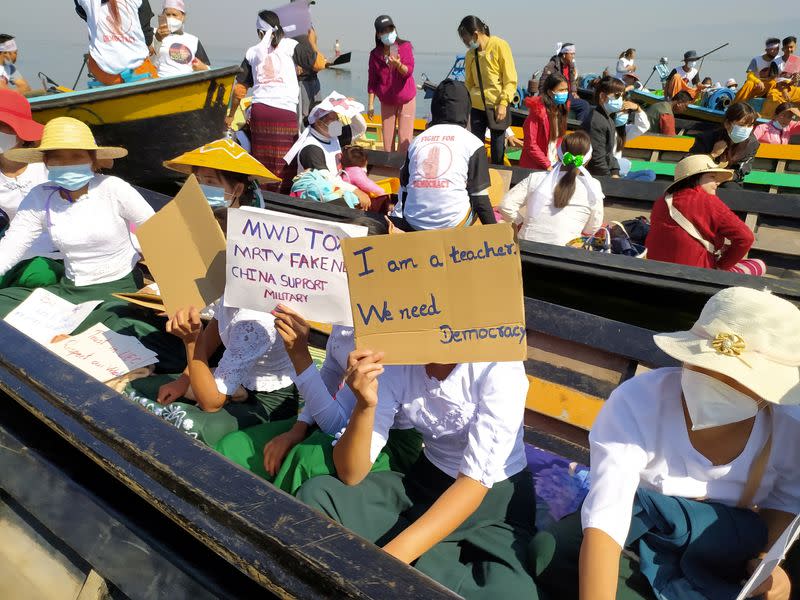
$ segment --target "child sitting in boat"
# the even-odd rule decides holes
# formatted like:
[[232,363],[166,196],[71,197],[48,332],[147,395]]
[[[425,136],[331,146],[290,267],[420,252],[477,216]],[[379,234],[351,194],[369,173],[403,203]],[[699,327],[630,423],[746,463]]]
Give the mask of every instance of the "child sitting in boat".
[[584,234],[592,236],[602,225],[604,217],[603,202],[604,197],[600,183],[584,168],[592,154],[589,135],[582,131],[578,131],[564,137],[557,151],[558,161],[552,171],[534,172],[507,193],[498,209],[506,221],[520,226],[519,237],[525,240],[562,246]]
[[[800,500],[800,426],[795,405],[800,404],[800,312],[795,305],[772,294],[745,288],[728,288],[709,299],[691,330],[654,336],[655,344],[682,366],[654,370],[623,383],[604,404],[589,434],[591,457],[591,489],[580,511],[558,522],[550,531],[538,533],[531,548],[537,583],[554,598],[735,598],[762,556],[796,516]],[[769,579],[748,597],[789,600],[790,585],[784,569],[777,566]]]
[[[466,598],[538,598],[536,588],[526,568],[525,544],[534,533],[535,499],[533,480],[528,470],[522,435],[523,415],[528,386],[522,362],[397,366],[383,368],[381,351],[357,350],[349,354],[346,384],[356,398],[349,424],[332,451],[337,475],[310,478],[300,489],[297,497],[362,536]],[[406,474],[395,471],[370,472],[395,422],[412,424],[424,438],[423,453]],[[298,383],[305,398],[325,390],[318,373],[311,371],[313,377]]]
[[31,93],[31,87],[17,69],[16,64],[18,57],[18,46],[16,40],[13,36],[6,34],[0,34],[0,89],[8,89],[12,88],[21,94],[25,95]]
[[298,155],[298,162],[306,167],[294,180],[291,189],[290,196],[320,202],[330,202],[352,208],[360,208],[368,211],[372,203],[368,194],[362,191],[354,185],[343,180],[338,173],[329,171],[324,151],[316,145],[310,145],[303,148]]
[[763,123],[755,127],[753,134],[760,143],[771,144],[789,144],[794,136],[800,136],[800,107],[793,103],[789,102],[785,102],[777,106],[772,120],[768,123]]
[[386,191],[369,178],[367,169],[368,165],[368,158],[366,150],[358,146],[351,145],[344,148],[342,152],[342,170],[339,175],[344,181],[356,186],[361,191],[368,195],[372,201],[368,210],[375,212],[385,212],[384,208],[388,199]]
[[698,267],[715,269],[753,275],[764,275],[767,267],[760,259],[744,259],[756,239],[747,225],[717,196],[717,189],[723,183],[732,179],[733,171],[719,167],[708,155],[696,155],[685,158],[676,166],[674,183],[667,188],[665,196],[656,201],[652,210],[650,228],[646,243],[649,259]]
[[186,17],[185,0],[164,0],[162,14],[163,21],[155,33],[153,45],[155,53],[155,62],[158,72],[158,77],[165,77],[193,73],[191,72],[209,70],[210,61],[202,44],[196,36],[186,33],[184,27]]

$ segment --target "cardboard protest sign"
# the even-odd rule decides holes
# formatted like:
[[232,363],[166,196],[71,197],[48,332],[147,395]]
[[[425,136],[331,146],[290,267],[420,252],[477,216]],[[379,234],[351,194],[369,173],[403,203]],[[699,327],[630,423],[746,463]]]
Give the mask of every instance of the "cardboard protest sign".
[[56,335],[72,333],[102,301],[91,301],[76,305],[55,295],[41,287],[34,290],[26,300],[21,303],[5,317],[5,321],[29,337],[43,345],[49,344]]
[[200,309],[217,300],[223,294],[225,281],[225,238],[194,175],[188,179],[176,197],[135,231],[151,273],[158,284],[167,313],[171,316],[181,308],[194,306]]
[[512,181],[512,171],[508,170],[493,169],[489,169],[490,181],[490,187],[488,193],[491,205],[495,207],[499,206],[507,193],[510,190]]
[[501,224],[342,240],[342,247],[348,276],[357,348],[385,352],[385,364],[451,363],[525,360],[527,351],[520,255],[510,224]]
[[142,345],[137,338],[120,334],[110,330],[101,323],[82,333],[46,347],[54,353],[99,381],[104,382],[117,378],[139,368],[157,363],[157,355]]
[[227,278],[224,305],[267,312],[282,304],[296,310],[307,319],[324,323],[352,325],[344,262],[342,257],[340,240],[352,236],[366,236],[367,227],[335,223],[314,219],[299,217],[261,209],[245,208],[228,210]]
[[152,283],[134,293],[116,293],[111,295],[117,298],[142,307],[157,311],[160,313],[165,311],[163,300],[160,293],[157,283]]

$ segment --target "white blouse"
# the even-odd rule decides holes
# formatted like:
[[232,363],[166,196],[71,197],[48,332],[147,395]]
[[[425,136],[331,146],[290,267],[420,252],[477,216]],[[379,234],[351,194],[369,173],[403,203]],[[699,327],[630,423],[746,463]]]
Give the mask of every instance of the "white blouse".
[[292,384],[293,368],[282,341],[274,325],[274,317],[267,313],[243,309],[229,308],[224,306],[224,301],[220,301],[216,317],[218,321],[220,337],[225,347],[224,353],[214,373],[215,380],[220,393],[232,396],[240,386],[250,391],[269,392],[285,388]]
[[602,226],[604,218],[604,210],[602,202],[595,202],[585,187],[591,185],[598,197],[602,197],[602,188],[597,180],[580,175],[577,177],[575,191],[568,205],[560,209],[554,207],[551,200],[535,219],[527,212],[535,193],[547,176],[547,171],[533,173],[507,193],[498,209],[505,221],[516,224],[522,224],[519,234],[520,238],[525,240],[562,246],[585,233],[591,235]]
[[[16,177],[9,177],[0,170],[0,209],[4,210],[12,222],[22,201],[35,186],[48,181],[48,171],[43,163],[31,163]],[[43,256],[55,259],[61,259],[61,256],[54,247],[48,231],[44,231],[33,243],[21,260],[26,260],[38,256]]]
[[56,187],[49,183],[41,184],[33,188],[23,201],[6,235],[0,242],[0,275],[5,274],[23,258],[42,233],[49,232],[55,248],[63,254],[66,277],[80,287],[114,281],[130,274],[140,258],[130,232],[130,225],[141,225],[154,214],[153,209],[133,187],[117,177],[98,175],[90,181],[87,193],[73,202],[63,199]]
[[681,398],[681,367],[659,369],[633,378],[616,389],[600,411],[589,436],[591,455],[591,487],[582,509],[582,528],[596,528],[605,532],[621,546],[625,543],[630,525],[633,499],[639,486],[670,496],[708,500],[734,506],[740,501],[753,461],[764,445],[772,423],[772,450],[767,467],[754,501],[759,507],[779,510],[794,514],[800,512],[800,425],[796,407],[773,406],[773,418],[763,411],[758,413],[751,435],[742,453],[729,464],[715,466],[692,446],[688,435]]
[[[320,426],[324,431],[334,434],[344,425],[340,423],[340,416],[344,414],[344,424],[348,420],[354,404],[349,406],[349,410],[335,400],[342,385],[346,373],[349,353],[354,350],[354,330],[350,327],[334,325],[326,345],[326,356],[319,373],[321,379],[328,394],[327,399],[325,394],[312,394],[308,398],[304,395],[304,406],[297,420],[312,425],[316,422],[315,414],[327,427]],[[304,381],[310,378],[313,373],[305,372],[300,375],[301,379],[305,375]],[[354,400],[351,394],[344,393],[348,400]],[[327,413],[335,422],[328,423]],[[313,364],[309,369],[316,370]]]

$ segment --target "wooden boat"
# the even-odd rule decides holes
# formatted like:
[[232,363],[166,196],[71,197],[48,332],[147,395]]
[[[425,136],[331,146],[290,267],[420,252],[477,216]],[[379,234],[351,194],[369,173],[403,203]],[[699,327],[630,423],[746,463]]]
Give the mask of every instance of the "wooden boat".
[[351,62],[352,52],[348,52],[342,54],[335,59],[332,63],[328,64],[326,68],[341,68],[350,63]]
[[229,102],[235,75],[239,72],[239,66],[229,66],[175,77],[156,79],[32,98],[31,103],[34,118],[42,124],[58,116],[70,116],[85,122],[91,126],[99,144],[127,147],[129,156],[116,162],[112,172],[131,182],[162,189],[180,176],[163,168],[161,162],[223,136],[224,130],[224,118]]

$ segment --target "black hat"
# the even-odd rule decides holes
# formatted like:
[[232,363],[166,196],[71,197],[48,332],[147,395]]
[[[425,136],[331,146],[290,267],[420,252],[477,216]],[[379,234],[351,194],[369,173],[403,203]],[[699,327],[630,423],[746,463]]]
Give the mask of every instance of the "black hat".
[[374,24],[376,32],[380,33],[386,29],[391,27],[395,27],[394,23],[390,16],[386,15],[382,15],[377,18],[376,19]]
[[466,127],[471,107],[470,93],[463,82],[445,78],[437,87],[431,101],[431,120],[430,125],[447,124],[453,124]]
[[694,50],[690,50],[684,53],[684,61],[691,61],[696,60],[699,58],[696,51]]

